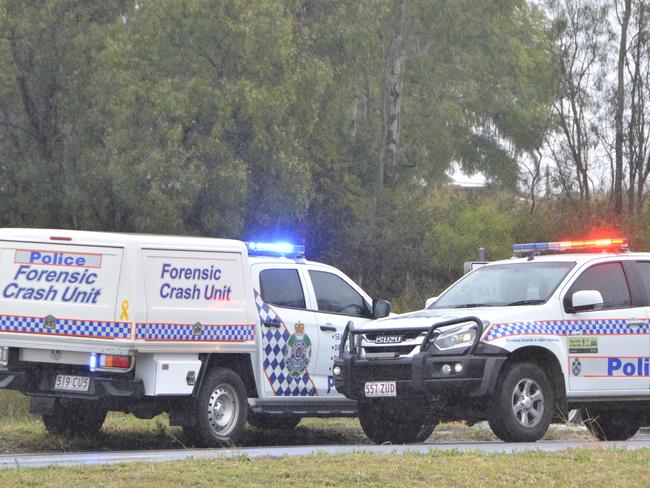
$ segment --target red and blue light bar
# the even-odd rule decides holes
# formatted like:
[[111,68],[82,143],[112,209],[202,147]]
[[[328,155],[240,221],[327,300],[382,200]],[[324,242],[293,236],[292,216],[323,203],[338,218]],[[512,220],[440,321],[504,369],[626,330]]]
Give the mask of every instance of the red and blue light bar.
[[293,244],[286,242],[245,242],[250,255],[267,255],[289,257],[303,257],[305,254],[305,246]]
[[604,239],[581,240],[535,243],[513,244],[513,252],[515,255],[544,253],[580,252],[622,251],[628,249],[628,238],[606,238]]

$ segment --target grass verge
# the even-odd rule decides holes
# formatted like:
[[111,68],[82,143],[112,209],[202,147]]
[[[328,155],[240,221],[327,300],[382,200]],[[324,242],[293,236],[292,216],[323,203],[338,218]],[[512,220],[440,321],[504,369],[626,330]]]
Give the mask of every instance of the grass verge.
[[[5,419],[0,421],[0,452],[5,453],[93,451],[112,450],[177,449],[190,447],[180,428],[170,427],[166,416],[162,415],[150,420],[141,420],[129,415],[110,412],[100,434],[90,438],[70,438],[48,434],[39,418],[32,416],[16,420]],[[350,444],[371,444],[361,429],[357,419],[304,419],[295,430],[261,430],[249,426],[241,443],[242,447],[259,446],[325,445]],[[437,427],[428,442],[443,443],[498,441],[489,429],[474,426],[469,427],[462,423],[444,423]],[[592,440],[585,428],[552,426],[544,439],[551,440]]]
[[7,390],[0,390],[0,421],[9,420],[24,419],[28,417],[28,408],[29,402],[26,396],[15,391]]
[[131,464],[61,468],[24,469],[18,468],[0,471],[0,486],[34,486],[57,487],[82,486],[150,487],[171,486],[219,486],[226,487],[299,486],[322,487],[359,485],[371,487],[455,486],[459,487],[530,486],[570,486],[575,487],[650,486],[650,450],[629,451],[595,448],[552,453],[532,452],[514,455],[449,452],[433,452],[428,454],[376,455],[361,453],[342,456],[333,456],[321,454],[292,458],[241,458],[175,462],[160,464]]

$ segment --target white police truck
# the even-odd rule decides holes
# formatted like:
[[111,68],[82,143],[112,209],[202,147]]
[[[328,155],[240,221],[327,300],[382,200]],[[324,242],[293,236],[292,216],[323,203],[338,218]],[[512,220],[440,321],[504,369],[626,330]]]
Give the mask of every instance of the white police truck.
[[280,243],[252,243],[223,239],[138,235],[43,229],[0,229],[0,388],[17,390],[31,397],[30,411],[41,415],[47,430],[55,434],[90,435],[100,430],[108,410],[130,412],[143,419],[168,411],[172,425],[180,425],[193,442],[204,447],[235,443],[241,438],[247,420],[258,427],[292,428],[305,416],[355,416],[357,405],[335,391],[331,367],[345,326],[351,318],[360,323],[390,314],[390,303],[372,299],[347,276],[335,268],[303,259],[304,247]]
[[503,441],[535,441],[544,436],[551,422],[565,422],[571,409],[581,409],[586,426],[598,439],[625,440],[650,423],[650,253],[627,252],[627,239],[610,239],[524,244],[513,245],[516,258],[488,263],[473,270],[429,302],[424,310],[364,323],[353,322],[346,330],[333,370],[337,389],[351,399],[358,399],[361,425],[369,438],[376,442],[415,442],[421,423],[433,425],[440,420],[488,421],[493,432]]

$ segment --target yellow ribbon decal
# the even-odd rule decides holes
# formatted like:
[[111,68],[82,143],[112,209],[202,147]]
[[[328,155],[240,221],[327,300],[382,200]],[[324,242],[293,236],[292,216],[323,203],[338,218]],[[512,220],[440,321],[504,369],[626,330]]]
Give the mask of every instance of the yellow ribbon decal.
[[128,312],[129,302],[128,300],[123,300],[121,304],[121,306],[122,312],[120,316],[120,320],[129,320]]

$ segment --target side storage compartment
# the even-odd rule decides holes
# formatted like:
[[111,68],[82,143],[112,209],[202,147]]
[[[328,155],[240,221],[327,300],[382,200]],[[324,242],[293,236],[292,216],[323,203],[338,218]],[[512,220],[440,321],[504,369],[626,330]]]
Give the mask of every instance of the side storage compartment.
[[201,364],[197,354],[141,354],[136,357],[136,377],[142,378],[145,389],[145,395],[150,396],[173,395],[191,395],[200,372]]

